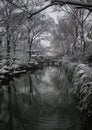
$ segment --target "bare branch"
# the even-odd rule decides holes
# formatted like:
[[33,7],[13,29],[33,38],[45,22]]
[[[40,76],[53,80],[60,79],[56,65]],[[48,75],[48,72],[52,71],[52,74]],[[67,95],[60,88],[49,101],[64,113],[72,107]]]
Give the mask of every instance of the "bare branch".
[[29,14],[28,18],[30,18],[37,14],[50,7],[57,4],[52,3],[54,4],[51,3],[45,6],[41,9],[39,9],[39,10]]
[[73,1],[69,0],[64,0],[66,1],[62,0],[54,0],[50,3],[59,4],[67,5],[65,4],[71,5],[80,6],[86,8],[87,7],[88,8],[92,8],[92,4],[90,3],[91,4],[88,3],[76,1],[72,0]]
[[[28,14],[28,18],[30,18],[37,14],[50,7],[54,5],[61,5],[59,6],[68,5],[74,5],[76,8],[82,8],[90,10],[92,13],[92,4],[90,3],[91,4],[88,3],[76,1],[72,0],[73,1],[67,0],[63,1],[65,0],[52,0],[50,4],[49,4],[34,12],[29,12],[20,7],[14,3],[13,3],[8,0],[5,1],[10,2],[8,3],[12,4],[23,11],[27,12]],[[78,7],[76,7],[76,6],[77,6]]]

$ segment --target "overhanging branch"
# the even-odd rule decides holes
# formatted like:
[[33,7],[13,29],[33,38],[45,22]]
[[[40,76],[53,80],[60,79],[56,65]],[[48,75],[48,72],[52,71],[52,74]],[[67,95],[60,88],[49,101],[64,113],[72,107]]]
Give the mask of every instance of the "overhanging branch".
[[[30,18],[37,14],[50,7],[54,5],[57,5],[57,3],[53,4],[55,3],[51,3],[45,6],[41,9],[39,9],[39,10],[29,14],[28,18]],[[62,6],[63,6],[63,5],[62,4]]]
[[71,5],[80,6],[86,8],[92,8],[92,3],[88,4],[90,3],[80,2],[76,1],[72,0],[74,1],[68,0],[52,0],[52,2],[50,3],[57,4],[61,4],[62,3],[64,5],[69,4],[67,5]]
[[[35,12],[30,14],[29,18],[30,18],[35,15],[41,12],[51,6],[56,5],[61,5],[59,6],[68,5],[73,5],[77,8],[80,9],[87,9],[91,11],[92,13],[92,4],[81,2],[73,1],[67,0],[63,1],[65,0],[55,0],[51,1],[52,2],[48,5],[47,5],[41,9]],[[78,7],[76,7],[76,6],[77,6]]]
[[[23,11],[24,11],[28,14],[28,18],[30,18],[37,14],[50,7],[54,5],[61,5],[59,6],[68,5],[73,5],[78,9],[87,9],[91,11],[92,13],[92,3],[88,4],[90,3],[80,2],[76,1],[72,0],[73,1],[69,0],[52,0],[50,4],[49,4],[34,12],[28,12],[25,10],[24,10],[20,7],[14,3],[13,3],[8,0],[5,1],[10,2],[8,3],[12,4]],[[50,0],[46,0],[48,1]]]

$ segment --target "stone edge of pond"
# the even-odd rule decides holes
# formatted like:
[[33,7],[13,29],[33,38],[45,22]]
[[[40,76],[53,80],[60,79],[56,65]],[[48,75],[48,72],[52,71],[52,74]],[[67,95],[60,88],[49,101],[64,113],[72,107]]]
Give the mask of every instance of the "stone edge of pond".
[[71,82],[72,80],[72,88],[70,92],[71,92],[73,96],[77,99],[77,108],[79,111],[84,113],[85,111],[85,113],[88,117],[92,117],[92,68],[87,65],[82,63],[78,63],[72,62],[70,58],[66,57],[62,58],[62,68],[63,66],[68,76],[68,78]]

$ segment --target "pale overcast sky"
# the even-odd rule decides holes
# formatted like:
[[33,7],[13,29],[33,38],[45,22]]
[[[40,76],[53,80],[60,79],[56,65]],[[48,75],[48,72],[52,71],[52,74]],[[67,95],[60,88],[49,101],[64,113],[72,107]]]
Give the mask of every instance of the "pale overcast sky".
[[54,11],[53,13],[53,7],[50,7],[46,9],[45,12],[51,16],[49,17],[52,17],[55,21],[55,23],[59,23],[58,22],[57,18],[60,17],[62,17],[63,18],[65,14],[64,14],[63,10],[62,12],[55,11],[57,12]]
[[57,24],[57,20],[58,12],[53,12],[53,8],[51,7],[47,9],[46,10],[47,14],[51,15],[49,16],[52,17],[55,21]]

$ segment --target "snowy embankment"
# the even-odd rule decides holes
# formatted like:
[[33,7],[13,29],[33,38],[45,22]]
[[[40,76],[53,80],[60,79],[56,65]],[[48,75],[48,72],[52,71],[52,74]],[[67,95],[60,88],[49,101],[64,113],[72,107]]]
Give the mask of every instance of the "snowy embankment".
[[9,78],[15,76],[19,75],[23,73],[26,73],[27,71],[31,71],[37,68],[38,68],[39,64],[38,62],[34,60],[35,61],[30,61],[29,63],[23,64],[13,64],[9,66],[7,66],[6,64],[2,65],[4,64],[1,65],[0,63],[1,68],[0,66],[0,84],[3,80],[4,81]]
[[77,104],[77,108],[82,112],[86,112],[84,113],[88,115],[86,116],[92,116],[92,68],[85,64],[78,63],[74,63],[68,58],[63,58],[62,61],[62,65],[65,69],[68,75],[68,77],[72,82],[72,87],[70,88],[70,92],[72,93],[75,98],[76,96],[77,102],[78,100]]

